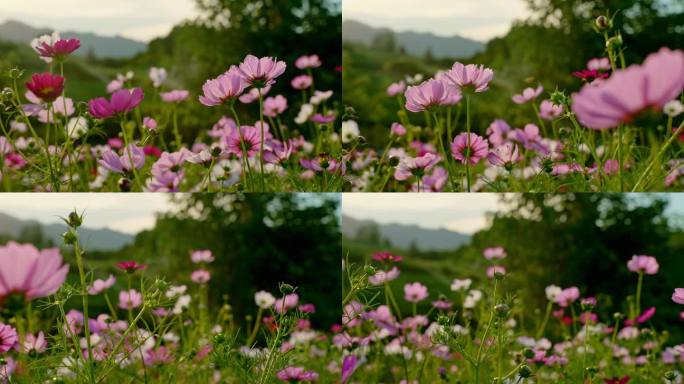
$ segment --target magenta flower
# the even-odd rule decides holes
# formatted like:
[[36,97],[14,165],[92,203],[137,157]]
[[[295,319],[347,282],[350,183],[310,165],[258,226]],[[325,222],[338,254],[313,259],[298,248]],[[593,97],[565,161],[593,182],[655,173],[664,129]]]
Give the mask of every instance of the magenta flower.
[[145,270],[148,266],[145,264],[140,264],[135,261],[123,261],[125,262],[120,262],[116,263],[116,266],[127,273],[133,273],[139,270]]
[[406,180],[412,176],[415,176],[420,178],[425,175],[425,173],[429,171],[440,161],[440,157],[432,153],[427,153],[424,155],[416,158],[406,157],[400,161],[395,170],[394,176],[396,180],[402,181]]
[[343,359],[341,373],[341,379],[343,384],[345,384],[351,377],[354,372],[358,367],[357,363],[357,359],[355,355],[351,354],[344,357]]
[[302,56],[298,58],[295,62],[295,66],[299,69],[304,70],[302,69],[316,68],[321,67],[322,63],[318,55],[313,55],[307,56]]
[[507,253],[505,249],[500,246],[496,246],[498,247],[491,247],[484,249],[483,254],[486,260],[502,259],[506,257],[507,257]]
[[557,105],[553,104],[550,100],[543,100],[540,105],[540,109],[539,113],[540,117],[546,120],[550,121],[555,119],[559,117],[563,112],[563,105]]
[[391,126],[391,134],[399,137],[404,136],[407,132],[406,128],[402,125],[399,123],[394,122]]
[[450,94],[445,83],[435,79],[430,79],[416,86],[409,86],[405,92],[406,102],[405,106],[408,111],[415,112],[421,112],[437,106],[447,105],[450,100]]
[[239,74],[244,80],[246,82],[256,88],[264,88],[275,83],[275,79],[284,73],[286,69],[286,63],[282,61],[278,61],[271,57],[258,58],[249,54],[239,66]]
[[318,113],[314,115],[309,119],[313,122],[317,124],[329,124],[335,121],[336,117],[336,115],[332,112],[331,112],[326,115]]
[[668,102],[677,97],[684,88],[684,52],[680,50],[671,50],[667,48],[661,48],[659,52],[649,55],[641,66],[633,65],[626,69],[617,71],[608,79],[598,84],[586,84],[579,93],[573,94],[573,102],[572,109],[582,124],[592,129],[602,130],[615,127],[621,123],[629,123],[644,110],[652,109],[659,110]]
[[239,158],[243,156],[242,149],[242,143],[246,148],[248,158],[253,156],[259,152],[261,140],[261,134],[259,129],[253,126],[241,126],[240,130],[242,137],[242,141],[239,133],[236,131],[231,135],[224,138],[229,151],[236,154]]
[[505,275],[506,273],[506,269],[502,266],[498,265],[494,265],[487,268],[486,273],[487,277],[491,279],[492,278],[496,277],[498,275]]
[[179,103],[185,100],[189,95],[189,91],[185,90],[173,90],[169,92],[160,93],[161,100],[167,103]]
[[517,104],[524,104],[531,101],[535,99],[543,92],[544,88],[541,84],[536,89],[529,87],[523,90],[522,94],[517,94],[512,97],[512,101]]
[[211,107],[220,105],[228,101],[234,100],[242,95],[246,87],[246,83],[239,73],[238,69],[236,67],[232,67],[229,71],[219,76],[215,79],[207,80],[203,86],[203,95],[199,95],[199,100],[203,105]]
[[653,275],[657,273],[659,269],[659,265],[657,261],[654,257],[645,255],[635,255],[628,261],[627,266],[630,271],[638,273],[643,273],[649,275]]
[[37,52],[44,61],[49,62],[53,59],[62,60],[75,51],[80,47],[80,39],[62,39],[57,32],[51,36],[46,35],[40,38],[34,39],[31,43],[32,48]]
[[312,79],[310,76],[306,75],[300,75],[296,77],[291,81],[291,86],[295,89],[300,90],[304,90],[309,88],[312,84]]
[[391,253],[386,251],[381,251],[383,252],[377,252],[372,255],[372,259],[378,261],[388,263],[398,263],[402,261],[404,257],[397,255],[395,255]]
[[444,73],[445,78],[458,89],[462,91],[481,93],[489,89],[489,83],[493,78],[493,72],[492,70],[481,65],[476,65],[472,64],[464,65],[456,61],[450,70]]
[[212,254],[211,250],[195,250],[191,252],[191,261],[196,264],[203,263],[210,263],[214,261],[215,260]]
[[14,294],[21,295],[26,301],[48,296],[55,293],[65,281],[69,266],[62,263],[62,257],[58,248],[54,248],[39,250],[31,244],[21,244],[11,241],[4,246],[0,246],[0,307],[7,297]]
[[673,293],[672,296],[672,301],[678,304],[684,304],[684,288],[676,288]]
[[9,325],[4,324],[0,322],[0,353],[5,353],[11,349],[17,344],[18,340],[18,336],[15,328],[14,328]]
[[118,114],[123,114],[132,111],[140,104],[144,97],[144,94],[141,88],[135,88],[131,90],[123,89],[117,91],[112,94],[110,101],[102,97],[94,99],[89,101],[89,111],[92,116],[99,119],[105,119],[110,118]]
[[143,122],[143,126],[147,129],[152,132],[156,132],[158,125],[157,121],[153,118],[149,117],[144,117]]
[[133,144],[129,144],[123,151],[123,155],[120,156],[110,149],[105,150],[102,154],[102,158],[97,162],[110,171],[122,174],[130,173],[133,169],[133,168],[138,169],[142,168],[145,162],[145,156],[144,149],[136,146]]
[[427,287],[417,282],[412,283],[404,285],[404,299],[409,302],[417,303],[423,300],[428,297],[428,291]]
[[313,382],[317,380],[319,376],[316,372],[312,371],[307,371],[302,367],[290,366],[276,373],[277,378],[281,380],[289,383],[304,382]]
[[52,74],[47,72],[45,73],[31,75],[31,80],[25,83],[27,89],[42,101],[49,103],[54,101],[63,93],[65,78],[61,76]]
[[483,158],[487,156],[489,148],[488,141],[475,133],[462,133],[455,137],[451,145],[451,151],[454,158],[464,163],[468,162],[473,165],[478,163]]
[[511,166],[519,160],[519,154],[517,145],[509,142],[504,144],[497,147],[487,155],[487,157],[490,163],[495,166],[510,168]]
[[118,307],[125,310],[131,310],[140,307],[142,304],[143,299],[142,294],[132,288],[131,290],[125,291],[121,291],[119,294],[119,298]]
[[283,113],[287,109],[288,105],[287,99],[283,95],[278,95],[274,97],[269,97],[264,100],[264,109],[263,113],[265,116],[274,118]]
[[108,278],[105,280],[100,279],[96,279],[88,289],[88,293],[91,295],[97,295],[101,293],[105,290],[111,287],[115,284],[116,280],[114,276],[110,274]]
[[204,269],[197,269],[191,273],[191,280],[195,283],[199,284],[203,284],[207,283],[210,279],[211,275],[210,272]]
[[406,85],[404,81],[399,81],[401,82],[391,84],[387,89],[387,92],[388,96],[393,97],[400,94],[404,93],[406,89]]
[[168,364],[174,361],[173,355],[170,349],[162,345],[155,348],[148,349],[145,354],[143,361],[146,366],[161,365]]
[[293,145],[288,143],[283,143],[272,141],[265,150],[263,154],[264,161],[271,164],[279,164],[284,162],[288,160],[292,154],[293,149]]

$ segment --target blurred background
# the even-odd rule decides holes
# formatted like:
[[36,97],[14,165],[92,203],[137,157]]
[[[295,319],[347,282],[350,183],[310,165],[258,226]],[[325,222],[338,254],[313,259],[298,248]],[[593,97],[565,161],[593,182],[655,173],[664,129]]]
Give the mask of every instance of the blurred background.
[[[386,86],[404,79],[406,75],[422,74],[430,78],[439,70],[449,69],[455,60],[486,65],[496,72],[489,91],[478,95],[473,101],[474,127],[482,133],[495,118],[504,118],[513,126],[520,127],[529,122],[529,108],[515,108],[510,98],[526,87],[542,83],[549,93],[557,87],[572,92],[583,84],[581,80],[572,77],[571,72],[583,69],[590,58],[602,56],[605,45],[603,37],[594,31],[593,23],[596,16],[617,13],[614,25],[622,30],[627,63],[639,63],[649,54],[664,46],[679,48],[684,46],[684,2],[677,0],[427,0],[420,1],[406,0],[343,0],[343,17],[344,103],[355,108],[362,134],[377,148],[384,148],[391,123],[397,120],[397,100],[386,95]],[[413,124],[422,124],[422,114],[410,114]]]
[[[65,217],[74,209],[85,212],[84,226],[79,230],[87,267],[92,268],[96,277],[104,279],[111,273],[119,279],[109,296],[115,301],[120,289],[125,289],[125,279],[114,263],[133,260],[150,265],[144,276],[150,278],[163,277],[172,284],[193,286],[189,273],[197,267],[190,260],[190,250],[210,249],[216,259],[209,267],[212,277],[209,283],[210,297],[215,309],[225,300],[231,305],[236,323],[241,325],[246,315],[255,315],[254,293],[265,289],[280,298],[279,283],[287,283],[297,287],[301,302],[314,304],[318,310],[311,318],[313,326],[326,328],[340,320],[341,284],[340,271],[341,239],[339,225],[340,194],[249,194],[243,195],[221,194],[28,194],[5,194],[0,201],[0,245],[12,240],[22,243],[31,243],[40,248],[59,246],[65,260],[71,264],[69,280],[78,281],[78,275],[72,250],[64,246],[60,235],[67,230],[59,217]],[[90,300],[97,313],[106,311],[106,303],[100,295]]]
[[[168,89],[188,89],[191,95],[180,118],[180,127],[186,139],[194,138],[201,130],[209,129],[227,111],[203,106],[196,100],[206,79],[214,78],[242,60],[246,55],[273,56],[288,63],[288,69],[271,93],[300,98],[300,93],[290,88],[290,80],[299,73],[293,63],[296,58],[305,54],[319,54],[324,65],[314,73],[318,90],[334,90],[339,97],[341,90],[341,77],[337,67],[341,65],[341,0],[119,0],[107,3],[82,0],[3,0],[0,4],[0,87],[8,86],[7,70],[13,67],[26,69],[26,79],[33,72],[43,72],[47,68],[28,44],[34,37],[57,30],[65,38],[79,38],[83,45],[65,67],[68,96],[80,102],[106,94],[105,87],[118,73],[135,72],[134,84],[142,86],[147,95],[143,107],[148,115],[155,116],[161,107],[161,102],[152,87],[147,75],[150,67],[165,67],[169,74]],[[258,118],[258,107],[239,105],[238,112],[249,124]],[[291,107],[285,114],[286,119],[297,114],[299,108]]]
[[[626,264],[632,255],[644,254],[656,257],[661,267],[657,275],[644,277],[642,308],[654,306],[658,309],[652,320],[656,329],[667,329],[675,343],[684,341],[680,315],[682,307],[670,301],[674,288],[681,287],[684,270],[684,194],[594,194],[451,194],[432,196],[412,196],[408,194],[345,194],[342,212],[343,250],[352,262],[367,263],[374,252],[386,250],[405,257],[399,266],[401,274],[392,284],[396,298],[402,298],[404,284],[417,281],[429,287],[430,299],[421,303],[426,311],[440,293],[451,297],[450,286],[453,279],[471,278],[478,289],[487,288],[485,270],[490,264],[481,254],[486,247],[503,246],[509,253],[503,264],[510,273],[505,284],[509,293],[516,294],[524,305],[524,317],[530,319],[546,306],[544,287],[553,284],[563,287],[578,286],[583,297],[596,296],[600,304],[596,310],[602,320],[611,319],[614,312],[626,313],[625,299],[636,291],[637,275],[627,269]],[[410,312],[410,304],[399,300],[405,311]]]

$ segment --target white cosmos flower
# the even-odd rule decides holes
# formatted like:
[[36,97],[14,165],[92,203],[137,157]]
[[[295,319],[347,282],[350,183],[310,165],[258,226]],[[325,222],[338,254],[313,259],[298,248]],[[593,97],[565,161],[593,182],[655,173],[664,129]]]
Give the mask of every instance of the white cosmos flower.
[[360,131],[359,126],[357,122],[352,120],[343,121],[341,130],[342,138],[342,143],[348,143],[354,140],[360,135]]
[[275,302],[275,297],[270,293],[262,290],[262,291],[257,292],[255,295],[255,302],[258,307],[262,309],[267,309],[271,307]]

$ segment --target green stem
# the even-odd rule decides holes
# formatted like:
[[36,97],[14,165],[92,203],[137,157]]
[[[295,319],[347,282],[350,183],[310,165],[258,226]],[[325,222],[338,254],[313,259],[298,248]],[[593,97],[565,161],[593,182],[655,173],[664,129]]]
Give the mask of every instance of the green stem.
[[640,307],[641,300],[641,296],[643,281],[644,274],[643,271],[640,271],[639,274],[637,287],[636,296],[636,312],[634,316],[637,317],[641,314]]
[[471,192],[470,167],[470,147],[471,143],[470,142],[471,124],[470,103],[470,95],[466,94],[466,111],[467,143],[465,163],[466,171],[467,188],[467,192]]
[[260,129],[260,139],[261,137],[260,143],[259,156],[260,172],[260,176],[261,192],[265,192],[264,173],[264,162],[263,158],[264,146],[264,129],[263,106],[263,97],[261,88],[258,88],[259,100]]
[[79,242],[78,240],[74,242],[74,252],[80,277],[82,301],[84,321],[84,334],[86,341],[88,360],[87,364],[91,383],[95,383],[95,379],[93,369],[94,368],[93,361],[93,352],[90,337],[89,320],[88,289],[83,261],[82,253]]
[[632,190],[632,192],[637,192],[638,189],[645,180],[652,169],[659,160],[664,154],[670,146],[684,131],[684,121],[661,148],[654,158],[649,164],[639,178]]

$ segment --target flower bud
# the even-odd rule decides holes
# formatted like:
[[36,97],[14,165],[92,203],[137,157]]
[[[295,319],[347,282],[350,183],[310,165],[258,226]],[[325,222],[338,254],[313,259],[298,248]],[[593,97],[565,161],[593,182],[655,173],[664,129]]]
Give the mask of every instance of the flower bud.
[[395,167],[399,164],[400,160],[398,157],[393,157],[395,156],[389,158],[389,164],[391,167]]
[[506,304],[499,304],[494,307],[494,311],[499,318],[503,318],[507,317],[510,310],[510,307]]
[[522,353],[525,358],[529,359],[534,358],[535,354],[534,350],[533,350],[530,348],[525,348]]
[[598,367],[592,366],[588,367],[585,370],[590,377],[594,377],[598,372],[599,371]]
[[623,45],[623,41],[621,35],[617,35],[615,36],[610,38],[606,43],[606,48],[610,49],[615,51],[620,49]]
[[76,228],[80,227],[82,224],[82,216],[78,215],[78,213],[74,210],[69,214],[67,223],[69,227]]
[[72,245],[76,243],[78,239],[76,233],[75,233],[70,228],[70,230],[62,234],[62,236],[63,240],[66,245]]
[[290,293],[294,291],[294,287],[292,285],[284,283],[281,283],[279,288],[281,293],[286,294]]
[[532,371],[530,367],[526,365],[522,365],[518,371],[518,375],[524,379],[529,378],[532,376]]
[[666,373],[665,371],[664,378],[667,380],[671,382],[674,382],[676,379],[678,375],[677,372],[673,371],[667,371]]
[[214,146],[211,151],[211,153],[212,157],[216,158],[220,156],[221,152],[222,152],[220,147],[216,146]]
[[613,26],[612,20],[607,17],[603,15],[596,17],[594,23],[597,30],[602,32],[605,31],[610,30]]
[[121,192],[130,192],[130,191],[132,187],[132,183],[130,179],[123,177],[119,179],[118,184],[119,188]]

